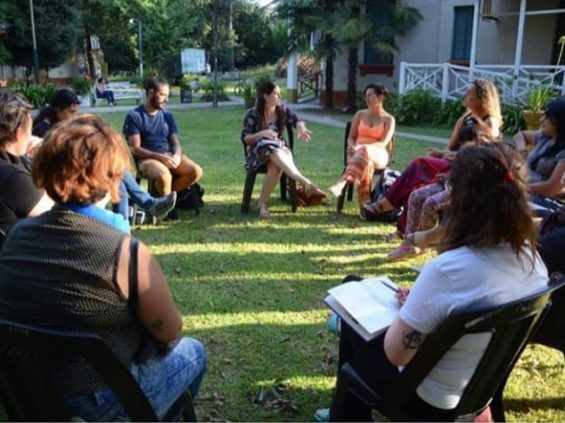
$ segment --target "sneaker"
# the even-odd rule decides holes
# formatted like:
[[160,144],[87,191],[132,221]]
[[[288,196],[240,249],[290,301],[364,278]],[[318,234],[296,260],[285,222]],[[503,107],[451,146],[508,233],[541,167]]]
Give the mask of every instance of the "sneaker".
[[180,221],[180,218],[176,209],[174,207],[169,213],[163,220],[166,221],[173,222]]
[[330,312],[327,319],[326,326],[328,332],[337,336],[341,335],[340,334],[341,326],[341,320],[339,316],[334,312]]
[[177,193],[174,191],[168,195],[163,197],[155,198],[153,203],[151,207],[147,210],[152,214],[158,219],[160,219],[168,215],[175,206],[177,198]]
[[330,420],[330,409],[328,408],[323,408],[321,409],[317,409],[314,414],[314,417],[315,421],[320,422],[329,422]]

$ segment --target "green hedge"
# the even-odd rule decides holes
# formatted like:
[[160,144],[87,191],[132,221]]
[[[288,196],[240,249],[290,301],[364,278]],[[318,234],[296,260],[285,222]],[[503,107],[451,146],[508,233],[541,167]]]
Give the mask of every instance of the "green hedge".
[[[397,93],[391,93],[387,99],[384,106],[388,112],[395,116],[398,124],[410,126],[420,126],[424,125],[447,128],[453,128],[457,120],[464,112],[465,108],[461,100],[447,100],[442,104],[440,99],[434,96],[431,92],[420,89],[415,89],[400,97]],[[512,135],[526,127],[521,116],[521,112],[524,107],[519,105],[510,105],[502,104],[501,109],[504,124],[503,127],[504,133],[508,135]],[[360,109],[366,107],[363,97],[358,97],[358,103]]]

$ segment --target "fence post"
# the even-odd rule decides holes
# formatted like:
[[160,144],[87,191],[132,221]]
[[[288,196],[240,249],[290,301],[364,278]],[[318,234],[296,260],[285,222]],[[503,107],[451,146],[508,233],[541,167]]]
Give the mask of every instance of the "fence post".
[[446,100],[448,96],[449,82],[449,64],[446,62],[444,62],[442,68],[443,68],[442,79],[441,95],[441,99],[442,105]]
[[406,74],[406,62],[401,60],[400,64],[399,85],[399,94],[402,95],[405,93],[405,88],[406,80],[405,82]]

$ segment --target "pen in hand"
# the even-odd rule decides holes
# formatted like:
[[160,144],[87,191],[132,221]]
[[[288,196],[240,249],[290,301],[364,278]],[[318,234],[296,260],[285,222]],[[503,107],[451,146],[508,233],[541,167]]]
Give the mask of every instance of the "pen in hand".
[[388,288],[397,293],[399,292],[399,289],[398,289],[392,285],[387,282],[383,280],[380,280],[381,283]]

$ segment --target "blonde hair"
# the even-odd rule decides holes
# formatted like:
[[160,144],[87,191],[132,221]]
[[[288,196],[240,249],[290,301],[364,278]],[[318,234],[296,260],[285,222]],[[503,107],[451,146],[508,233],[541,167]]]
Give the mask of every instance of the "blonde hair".
[[119,134],[99,117],[91,114],[84,114],[55,125],[48,134],[34,157],[32,168],[32,177],[37,186],[45,189],[49,196],[58,203],[92,204],[102,199],[109,193],[113,203],[119,200],[119,184],[122,179],[124,171],[129,167],[129,155],[125,143]]
[[498,91],[495,85],[491,81],[484,79],[477,79],[472,83],[477,97],[481,102],[481,104],[484,111],[490,118],[494,119],[498,122],[500,127],[502,127],[503,122]]

